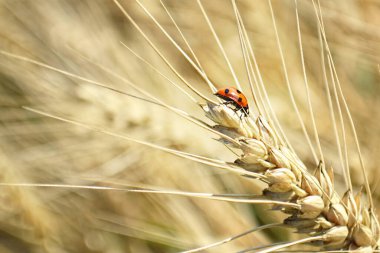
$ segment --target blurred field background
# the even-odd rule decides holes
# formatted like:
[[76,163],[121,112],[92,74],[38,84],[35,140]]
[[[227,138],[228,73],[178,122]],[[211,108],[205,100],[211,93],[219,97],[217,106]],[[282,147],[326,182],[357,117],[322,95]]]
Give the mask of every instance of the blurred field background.
[[[221,144],[214,140],[216,136],[164,109],[140,100],[118,94],[37,66],[0,55],[0,153],[1,183],[33,183],[91,185],[133,185],[194,192],[225,193],[260,193],[260,186],[257,182],[117,138],[108,136],[41,116],[25,110],[20,106],[28,106],[164,146],[226,161],[233,161],[237,157]],[[173,252],[213,242],[278,218],[276,212],[262,212],[268,208],[159,194],[126,193],[111,191],[52,188],[2,187],[0,193],[0,252]],[[143,89],[148,90],[167,103],[205,120],[201,109],[167,81],[148,67],[119,42],[124,43],[176,82],[180,83],[111,0],[36,0],[0,0],[0,50],[28,57],[133,94],[142,96],[118,79],[100,69],[94,63],[104,66],[130,80]],[[367,168],[377,199],[376,186],[379,180],[377,171],[379,162],[380,78],[378,65],[380,61],[380,1],[321,1],[326,31],[341,82],[355,121]],[[267,1],[237,1],[256,54],[262,74],[275,110],[288,136],[303,161],[314,169],[311,155],[292,109],[286,87]],[[305,60],[318,127],[327,161],[335,168],[337,184],[343,182],[323,83],[317,21],[311,1],[298,1]],[[164,2],[186,36],[211,80],[221,87],[233,84],[233,79],[195,0]],[[306,123],[310,127],[298,44],[294,1],[273,0],[273,6],[290,78]],[[210,0],[202,2],[241,81],[249,91],[238,36],[236,22],[230,1]],[[210,90],[151,20],[134,1],[128,0],[121,3],[162,52],[186,79],[208,96],[212,97]],[[252,246],[270,243],[274,240],[289,240],[293,235],[276,229],[251,235],[214,249],[209,252],[232,252]],[[159,1],[143,1],[144,4],[178,42],[184,44]],[[352,138],[348,138],[351,175],[357,188],[363,183]]]

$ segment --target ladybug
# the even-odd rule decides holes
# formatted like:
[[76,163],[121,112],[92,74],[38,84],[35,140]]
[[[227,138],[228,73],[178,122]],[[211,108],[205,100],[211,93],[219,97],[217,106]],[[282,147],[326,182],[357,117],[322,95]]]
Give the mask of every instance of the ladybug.
[[247,116],[249,113],[248,101],[243,93],[234,87],[227,87],[217,91],[214,95],[215,95],[226,101],[225,104],[229,104],[229,103],[233,104],[236,108],[235,111],[238,111],[243,110],[245,116]]

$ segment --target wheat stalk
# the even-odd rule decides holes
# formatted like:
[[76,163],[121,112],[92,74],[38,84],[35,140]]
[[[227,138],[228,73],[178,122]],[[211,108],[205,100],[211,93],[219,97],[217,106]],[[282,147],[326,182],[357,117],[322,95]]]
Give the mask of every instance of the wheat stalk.
[[[333,247],[354,249],[359,247],[358,251],[376,249],[379,238],[379,226],[373,211],[373,206],[368,181],[366,181],[366,187],[369,199],[368,207],[363,208],[359,198],[355,199],[351,190],[351,182],[346,173],[346,179],[350,189],[346,193],[344,198],[340,198],[334,189],[333,169],[326,170],[321,146],[319,141],[308,89],[307,90],[308,103],[321,161],[314,176],[309,174],[306,168],[294,152],[285,145],[279,143],[286,143],[266,121],[265,117],[244,118],[226,105],[209,102],[203,108],[207,117],[217,124],[214,128],[240,142],[238,145],[222,138],[221,141],[241,150],[243,154],[234,162],[243,168],[249,168],[249,170],[262,171],[265,177],[260,179],[269,185],[263,192],[276,199],[278,193],[285,193],[288,201],[298,203],[300,207],[294,210],[283,209],[283,211],[292,215],[284,223],[298,228],[311,234],[321,234],[306,241],[322,241],[327,248]],[[287,86],[302,127],[313,152],[315,161],[317,156],[313,150],[312,145],[292,94],[285,64],[274,18],[271,2],[268,1],[270,7],[280,53],[284,70]],[[200,1],[197,1],[223,55],[227,62],[236,83],[240,89],[240,85],[222,46]],[[326,47],[328,55],[330,69],[333,70],[336,78],[335,68],[333,68],[331,55],[319,15],[318,20]],[[298,11],[296,13],[302,63],[304,67],[304,61],[302,51],[302,43],[299,28]],[[266,252],[281,248],[281,245],[262,251]],[[306,87],[308,87],[305,67],[303,69]],[[161,27],[145,8],[144,9],[160,28]],[[238,19],[238,25],[242,28],[242,21]],[[234,3],[235,11],[239,17],[238,11]],[[365,171],[363,166],[364,179],[366,179]],[[350,117],[351,126],[355,129]],[[315,11],[317,9],[313,1]],[[286,243],[283,247],[289,247]],[[354,130],[356,141],[357,136]],[[240,40],[244,43],[244,38]],[[344,108],[348,108],[346,103]],[[279,197],[283,201],[283,196]],[[119,8],[124,9],[118,4]]]
[[[376,248],[379,237],[379,228],[371,209],[363,207],[360,199],[355,197],[351,191],[346,192],[344,198],[340,198],[334,189],[332,168],[328,171],[322,162],[318,167],[315,176],[309,174],[303,164],[294,153],[284,146],[272,144],[280,142],[275,135],[264,135],[260,133],[274,133],[268,126],[261,123],[263,119],[257,118],[252,120],[251,118],[241,120],[234,110],[222,104],[208,104],[205,108],[206,115],[218,124],[218,129],[224,133],[228,133],[232,136],[241,135],[238,139],[240,143],[236,145],[229,143],[232,147],[241,149],[243,155],[235,163],[242,167],[251,170],[264,171],[262,180],[269,185],[264,191],[264,195],[273,200],[286,200],[290,202],[300,204],[299,208],[288,208],[280,207],[283,212],[290,215],[283,223],[314,236],[305,241],[321,241],[324,247],[341,249],[346,247],[353,249],[358,246],[358,251]],[[282,248],[277,246],[269,250]],[[290,246],[285,243],[284,247]],[[270,252],[264,250],[259,252]],[[220,140],[224,142],[228,140]]]
[[[309,114],[311,119],[316,151],[294,97],[271,3],[269,4],[287,87],[295,110],[316,166],[314,175],[310,172],[296,154],[278,120],[269,100],[244,23],[236,2],[231,1],[239,33],[239,38],[245,66],[257,114],[252,113],[248,118],[227,105],[210,98],[195,87],[176,69],[132,17],[119,1],[115,0],[116,5],[180,81],[202,101],[200,102],[192,95],[125,44],[122,45],[188,97],[193,103],[201,108],[206,116],[213,124],[208,123],[159,99],[153,94],[110,69],[94,62],[94,66],[139,92],[142,96],[137,96],[116,88],[111,85],[29,58],[1,50],[2,55],[20,60],[105,89],[138,99],[142,102],[157,105],[218,136],[220,142],[239,154],[237,159],[233,162],[211,158],[164,147],[101,127],[97,127],[51,113],[29,107],[23,107],[32,112],[48,117],[152,148],[228,172],[248,179],[252,183],[259,180],[266,185],[262,195],[231,195],[175,191],[150,187],[126,186],[97,186],[78,184],[1,183],[1,186],[22,187],[44,187],[62,189],[105,191],[173,195],[229,202],[253,204],[272,204],[274,209],[288,216],[282,223],[266,224],[213,243],[185,251],[194,252],[210,249],[232,241],[251,233],[274,227],[287,227],[306,235],[305,238],[288,242],[250,248],[240,251],[271,252],[297,245],[309,243],[323,250],[342,249],[354,252],[373,252],[379,248],[380,231],[362,158],[360,158],[368,200],[366,204],[361,197],[362,191],[354,194],[347,163],[343,171],[347,189],[343,197],[338,196],[334,183],[334,172],[324,157],[318,134],[314,112],[312,105],[304,59],[297,5],[295,5],[299,44]],[[313,2],[321,40],[321,55],[327,59],[328,71],[332,80],[331,88],[326,82],[327,91],[333,90],[333,94],[328,96],[341,163],[348,162],[342,111],[346,111],[354,134],[359,155],[360,151],[354,126],[342,90],[327,41],[320,7]],[[211,93],[217,90],[189,43],[164,3],[160,2],[191,54],[188,54],[141,2],[136,1],[143,11],[163,33],[210,88]],[[236,86],[242,88],[235,70],[201,1],[197,2],[213,37],[227,64]],[[343,132],[344,152],[341,147],[332,104],[332,98],[336,100]],[[89,62],[93,60],[78,53],[84,59]],[[103,184],[116,184],[103,180]]]

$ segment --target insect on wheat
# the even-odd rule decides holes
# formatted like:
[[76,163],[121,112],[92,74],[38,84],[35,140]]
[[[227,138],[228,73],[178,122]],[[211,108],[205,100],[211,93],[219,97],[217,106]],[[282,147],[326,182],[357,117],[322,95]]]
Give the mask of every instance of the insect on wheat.
[[[281,41],[272,1],[268,0],[268,20],[272,22],[275,41],[281,63],[282,79],[288,93],[294,116],[305,140],[309,154],[307,163],[301,159],[281,123],[270,95],[270,91],[261,70],[260,62],[252,43],[253,37],[246,23],[247,18],[242,14],[243,4],[234,0],[228,1],[238,42],[240,47],[239,58],[243,70],[237,69],[219,34],[204,1],[196,1],[193,11],[197,13],[194,22],[202,19],[203,27],[212,38],[222,59],[226,66],[221,76],[232,80],[230,85],[222,88],[213,81],[212,62],[200,57],[173,13],[172,8],[164,0],[151,5],[136,0],[132,7],[128,1],[113,0],[117,12],[128,24],[128,32],[132,27],[137,33],[132,36],[143,40],[162,66],[158,67],[147,57],[131,46],[132,40],[119,45],[139,67],[129,66],[132,74],[143,65],[149,78],[163,87],[167,85],[177,93],[190,101],[189,112],[176,106],[162,98],[153,85],[148,88],[121,74],[111,66],[104,65],[74,47],[69,50],[93,69],[94,78],[38,60],[4,50],[0,52],[4,56],[37,66],[73,80],[81,86],[85,83],[98,90],[119,94],[134,101],[130,108],[139,103],[140,114],[146,113],[149,119],[154,118],[154,112],[144,108],[158,108],[184,119],[216,138],[223,150],[232,151],[234,159],[221,159],[217,151],[202,155],[178,150],[176,145],[163,146],[133,136],[135,124],[130,122],[130,131],[117,131],[109,127],[102,127],[61,116],[33,105],[22,107],[28,111],[110,136],[182,158],[184,164],[190,161],[234,177],[237,184],[222,183],[214,179],[204,181],[219,192],[233,184],[240,190],[242,185],[260,187],[260,194],[217,193],[171,190],[149,185],[128,183],[129,174],[118,181],[111,177],[90,181],[87,174],[78,174],[76,181],[69,183],[2,183],[1,186],[32,187],[49,187],[55,189],[137,193],[141,196],[153,195],[152,212],[134,220],[130,224],[144,224],[127,236],[164,244],[169,247],[189,252],[211,250],[231,244],[240,238],[270,229],[284,228],[290,231],[299,233],[301,237],[287,242],[267,243],[254,237],[256,241],[242,247],[237,244],[227,248],[226,252],[275,252],[282,249],[301,251],[313,250],[363,252],[374,252],[379,249],[380,228],[353,120],[343,92],[328,41],[319,0],[304,5],[315,13],[316,33],[319,39],[320,52],[325,93],[324,103],[328,105],[339,160],[343,177],[345,193],[340,195],[337,189],[332,166],[324,153],[317,123],[316,108],[313,104],[313,91],[307,73],[297,0],[292,5],[296,23],[297,54],[305,90],[305,108],[301,107],[291,80],[289,64],[285,59],[285,45]],[[180,230],[174,222],[157,225],[152,222],[142,223],[155,212],[172,212],[172,220],[180,213],[192,218],[191,209],[194,213],[200,205],[192,203],[169,205],[170,199],[159,200],[172,195],[181,196],[191,199],[205,199],[210,202],[235,203],[257,206],[263,205],[282,217],[279,221],[263,224],[216,242],[208,243],[201,237],[186,242],[167,238],[176,230]],[[346,134],[347,123],[352,131],[364,181],[364,190],[357,190],[350,178]],[[190,79],[166,53],[161,48],[155,37],[164,38],[176,55],[195,77]],[[114,229],[110,224],[121,226],[123,219],[113,218],[121,210],[116,210],[114,215],[99,215],[99,219],[107,222],[108,232]],[[95,77],[100,73],[114,82],[120,82],[123,86],[115,86]],[[197,148],[201,134],[191,128],[192,141]],[[192,183],[190,187],[196,187],[190,171],[183,184]],[[161,168],[171,164],[162,158],[159,172],[164,175],[167,171]],[[148,136],[156,136],[148,132],[161,123],[142,128]],[[184,231],[191,225],[201,230],[204,224],[186,223]],[[149,233],[146,223],[163,233]],[[156,15],[160,10],[166,18],[166,22]],[[157,176],[143,176],[153,181]],[[228,211],[235,212],[235,207],[229,206]],[[141,126],[150,120],[141,120]],[[155,32],[153,37],[147,27]],[[173,177],[180,177],[177,170]],[[206,117],[194,115],[200,112]],[[130,168],[142,166],[142,162]],[[98,228],[101,223],[94,222]],[[179,216],[177,220],[186,220]],[[199,79],[204,83],[198,85]],[[160,120],[166,118],[160,115]]]

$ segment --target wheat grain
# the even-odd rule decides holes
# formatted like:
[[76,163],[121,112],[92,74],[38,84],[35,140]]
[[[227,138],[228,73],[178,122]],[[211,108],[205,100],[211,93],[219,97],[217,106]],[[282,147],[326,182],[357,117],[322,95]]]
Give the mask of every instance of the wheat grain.
[[[304,243],[311,243],[321,249],[342,248],[348,251],[359,252],[374,252],[378,247],[379,227],[362,159],[360,156],[368,201],[364,202],[359,191],[355,196],[348,170],[349,166],[346,132],[344,128],[343,113],[347,113],[354,132],[353,122],[344,98],[327,41],[320,7],[315,7],[321,37],[321,53],[327,60],[333,85],[330,87],[325,73],[327,92],[334,91],[327,95],[333,120],[335,122],[334,106],[338,108],[342,137],[336,123],[333,124],[340,158],[346,183],[347,191],[342,198],[337,194],[333,170],[328,164],[329,159],[323,154],[311,99],[305,62],[302,44],[301,31],[296,7],[297,27],[302,69],[306,90],[307,105],[314,136],[314,140],[308,136],[307,121],[297,114],[311,150],[308,155],[316,164],[321,161],[312,175],[295,152],[279,122],[269,99],[250,40],[252,33],[245,27],[236,2],[232,0],[232,7],[239,34],[239,39],[249,84],[257,113],[252,112],[250,117],[245,117],[228,106],[208,98],[217,89],[212,80],[205,72],[208,65],[202,57],[198,57],[183,33],[164,2],[159,1],[186,45],[186,51],[180,44],[152,13],[142,2],[136,1],[143,11],[153,22],[181,55],[207,84],[211,92],[206,92],[200,87],[195,87],[193,80],[189,81],[164,54],[143,29],[133,17],[128,12],[134,12],[133,8],[129,8],[125,11],[119,1],[115,1],[117,6],[144,38],[174,74],[186,87],[182,88],[170,75],[165,74],[124,42],[121,44],[167,81],[192,101],[192,107],[201,106],[207,118],[213,122],[212,126],[204,121],[157,98],[156,94],[141,88],[133,82],[114,71],[113,67],[105,67],[94,62],[95,60],[74,49],[75,53],[71,57],[79,57],[90,63],[93,70],[94,78],[86,78],[84,74],[77,74],[62,67],[25,57],[25,52],[17,54],[1,50],[2,54],[22,61],[31,63],[81,81],[137,99],[138,103],[157,105],[207,130],[209,134],[216,134],[222,144],[227,145],[237,156],[233,163],[225,159],[216,159],[164,147],[132,136],[118,133],[105,127],[95,127],[88,123],[84,123],[57,116],[59,113],[47,113],[55,110],[39,110],[23,107],[30,111],[121,139],[133,142],[217,169],[222,169],[243,178],[246,184],[252,186],[260,180],[266,185],[261,195],[217,194],[168,190],[157,187],[138,187],[134,184],[115,187],[103,186],[103,184],[116,184],[114,180],[101,179],[94,181],[102,186],[87,186],[88,182],[59,184],[38,183],[2,183],[1,187],[45,187],[54,190],[65,189],[110,192],[129,192],[155,195],[148,208],[139,209],[152,211],[140,220],[149,220],[155,211],[159,214],[164,209],[173,210],[170,217],[178,222],[190,217],[189,221],[184,230],[188,240],[173,240],[155,235],[144,230],[147,226],[143,222],[139,229],[142,235],[139,235],[94,222],[94,227],[109,231],[181,248],[195,244],[189,240],[200,243],[209,241],[209,230],[203,221],[198,223],[191,219],[197,210],[191,205],[179,202],[170,206],[170,201],[160,201],[159,196],[175,195],[194,198],[251,204],[273,204],[273,210],[279,210],[287,216],[281,224],[276,223],[259,226],[223,240],[187,252],[193,252],[209,249],[231,242],[253,232],[272,227],[289,227],[300,233],[306,234],[306,238],[285,243],[274,244],[246,249],[242,252],[255,250],[259,252],[269,252]],[[209,17],[210,13],[201,1],[197,1],[202,18],[205,18],[207,26],[228,66],[228,70],[239,89],[243,79],[240,71],[227,56],[227,48]],[[237,223],[245,218],[244,214],[230,208],[221,219],[214,218],[214,210],[203,209],[218,223]],[[290,76],[290,64],[285,64],[285,59],[276,24],[274,22],[286,83],[295,108],[299,102],[293,98]],[[141,94],[137,96],[101,81],[97,81],[98,72],[114,78],[133,88]],[[181,173],[178,168],[174,168],[175,187],[181,184],[194,183],[196,191],[202,185],[193,178],[193,166],[183,182],[178,179]],[[163,169],[170,166],[170,162],[166,162],[154,173],[138,174],[142,178],[152,180],[168,172]],[[125,196],[121,198],[110,196],[116,206],[115,213],[123,213],[122,208]],[[124,216],[118,219],[97,213],[98,217],[120,224],[124,223]],[[162,225],[166,230],[169,225],[176,226],[175,221],[170,220]],[[206,104],[199,103],[186,88],[187,87]],[[204,147],[204,150],[211,150],[208,155],[218,155],[218,150]],[[86,174],[77,173],[77,180],[86,178]],[[200,133],[196,132],[199,142],[195,146],[199,149],[201,137]],[[128,110],[134,106],[121,104],[123,109]],[[269,0],[271,15],[273,21],[275,16]],[[40,219],[34,219],[43,227],[44,221]],[[226,252],[237,251],[232,245]],[[133,65],[133,61],[129,59],[125,66]],[[58,211],[59,220],[66,215]],[[225,188],[212,188],[218,193]],[[130,248],[138,252],[144,247]],[[91,235],[83,241],[93,241]],[[127,180],[132,173],[127,175],[121,179]],[[160,211],[154,208],[155,204],[161,207]],[[192,239],[188,230],[194,230]],[[54,160],[50,168],[59,163]],[[59,248],[58,243],[49,249]],[[61,179],[65,182],[69,180],[63,176]],[[148,167],[155,167],[153,161]],[[136,199],[136,205],[143,198]],[[31,211],[36,209],[30,203]],[[42,81],[38,77],[36,85]],[[257,245],[251,242],[250,247]],[[147,83],[151,80],[143,80]]]
[[[315,176],[309,174],[302,163],[291,151],[280,145],[276,146],[272,143],[280,143],[279,139],[274,141],[275,135],[262,135],[263,132],[272,132],[268,126],[264,127],[257,118],[243,118],[232,109],[221,104],[204,106],[206,115],[220,125],[217,129],[243,143],[242,156],[236,163],[245,168],[254,168],[259,166],[265,176],[262,180],[269,184],[265,191],[271,193],[292,193],[288,199],[289,203],[296,203],[300,205],[300,209],[294,209],[282,208],[283,212],[291,215],[284,223],[311,235],[319,234],[311,241],[322,241],[325,248],[335,248],[340,249],[359,246],[358,251],[365,249],[378,247],[377,242],[380,238],[378,235],[374,237],[380,227],[369,224],[374,223],[368,215],[365,221],[357,216],[355,220],[348,219],[365,210],[370,211],[369,207],[358,208],[353,202],[349,204],[346,200],[354,198],[351,193],[347,192],[344,199],[340,199],[334,189],[332,169],[326,171],[325,166],[321,161]],[[253,128],[245,122],[257,122]],[[222,143],[228,143],[236,148],[233,144],[224,139]],[[278,246],[271,249],[274,250],[282,247]],[[228,128],[228,131],[224,131],[223,127]],[[265,250],[257,252],[268,252]]]

